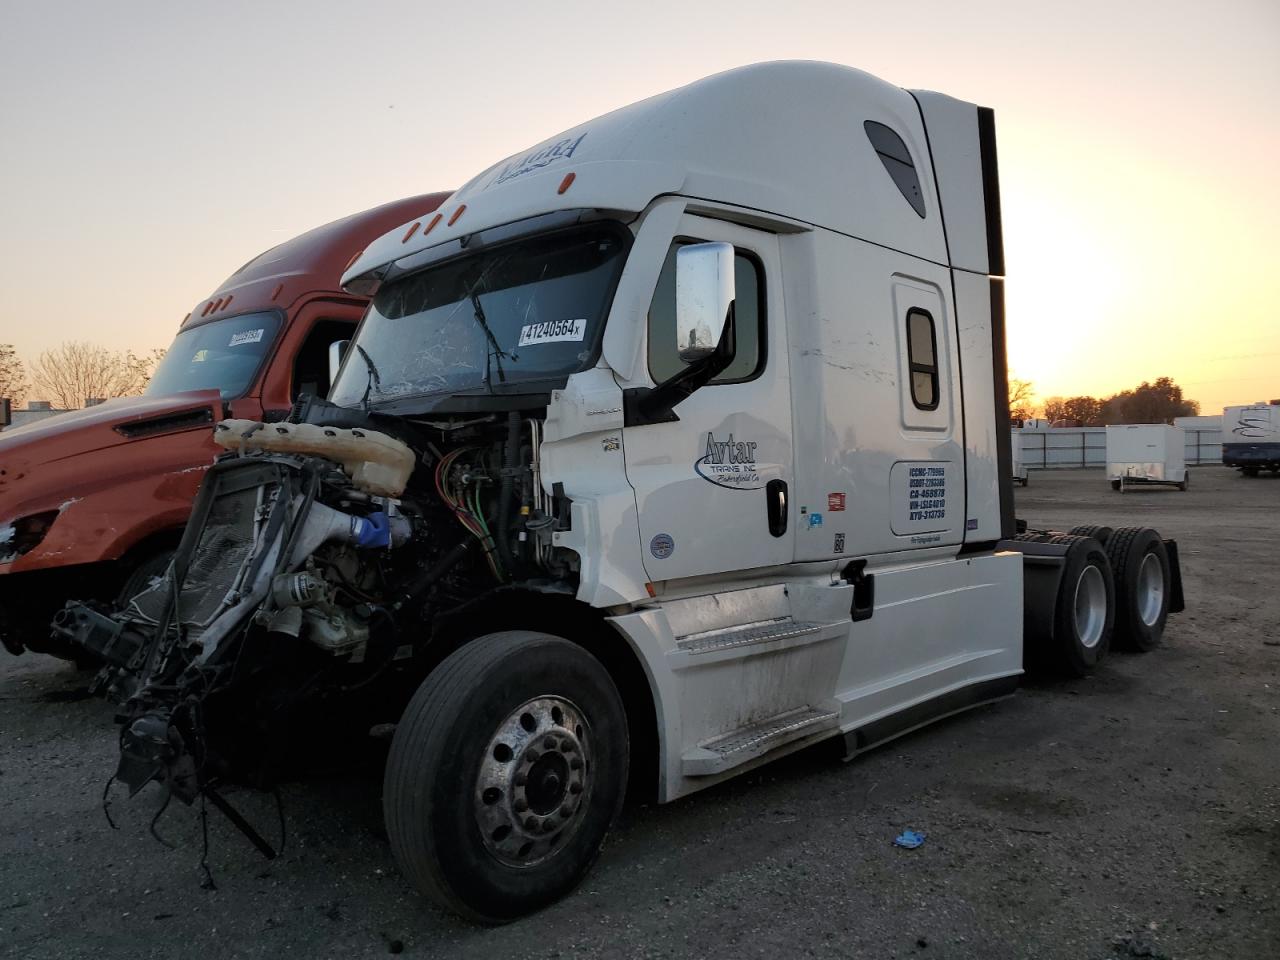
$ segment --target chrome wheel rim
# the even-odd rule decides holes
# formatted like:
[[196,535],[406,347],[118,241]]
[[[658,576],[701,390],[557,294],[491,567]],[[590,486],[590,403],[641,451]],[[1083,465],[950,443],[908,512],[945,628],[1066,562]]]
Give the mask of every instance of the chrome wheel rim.
[[590,790],[589,728],[580,710],[567,699],[545,695],[523,703],[502,722],[488,742],[473,792],[476,818],[485,847],[501,862],[514,866],[530,866],[550,857],[581,824]]
[[1137,579],[1137,608],[1139,617],[1146,626],[1151,627],[1157,623],[1164,606],[1164,572],[1162,562],[1156,553],[1148,552],[1144,557],[1140,566]]
[[1095,648],[1101,640],[1105,627],[1107,603],[1106,586],[1102,573],[1097,566],[1091,564],[1082,571],[1077,581],[1074,598],[1074,611],[1076,630],[1081,643],[1087,649]]

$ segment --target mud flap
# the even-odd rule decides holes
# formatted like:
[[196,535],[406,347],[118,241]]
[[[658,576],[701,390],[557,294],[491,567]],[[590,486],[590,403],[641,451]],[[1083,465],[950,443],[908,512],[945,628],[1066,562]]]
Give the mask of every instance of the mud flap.
[[1185,602],[1177,541],[1172,539],[1163,539],[1162,541],[1166,549],[1170,567],[1171,593],[1168,610],[1169,614],[1180,613],[1185,610]]

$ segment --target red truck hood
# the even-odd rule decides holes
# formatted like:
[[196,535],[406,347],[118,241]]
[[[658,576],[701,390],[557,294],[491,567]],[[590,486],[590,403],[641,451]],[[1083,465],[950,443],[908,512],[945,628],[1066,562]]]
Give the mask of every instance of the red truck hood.
[[19,427],[10,428],[0,432],[0,493],[17,468],[23,472],[37,466],[151,437],[199,428],[209,430],[222,415],[221,395],[214,389],[153,397],[147,396],[115,399],[85,409],[59,414]]

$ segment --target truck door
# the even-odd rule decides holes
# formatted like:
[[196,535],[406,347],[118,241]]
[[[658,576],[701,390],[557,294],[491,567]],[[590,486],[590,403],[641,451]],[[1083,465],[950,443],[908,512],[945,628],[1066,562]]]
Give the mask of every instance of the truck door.
[[668,253],[647,316],[647,364],[652,381],[659,384],[680,369],[675,336],[675,250],[684,243],[717,241],[734,244],[736,357],[723,374],[676,406],[678,421],[625,427],[623,445],[628,478],[635,490],[646,572],[653,582],[790,563],[793,557],[791,406],[778,244],[773,234],[706,218],[684,215]]

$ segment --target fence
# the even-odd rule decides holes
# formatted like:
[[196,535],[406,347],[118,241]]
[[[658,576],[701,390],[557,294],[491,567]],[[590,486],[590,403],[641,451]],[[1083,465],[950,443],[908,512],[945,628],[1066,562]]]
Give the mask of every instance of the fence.
[[[1024,466],[1031,469],[1106,467],[1106,446],[1105,427],[1087,427],[1083,428],[1055,428],[1014,430],[1021,440],[1021,461]],[[1185,456],[1187,465],[1222,463],[1221,429],[1185,429]]]

